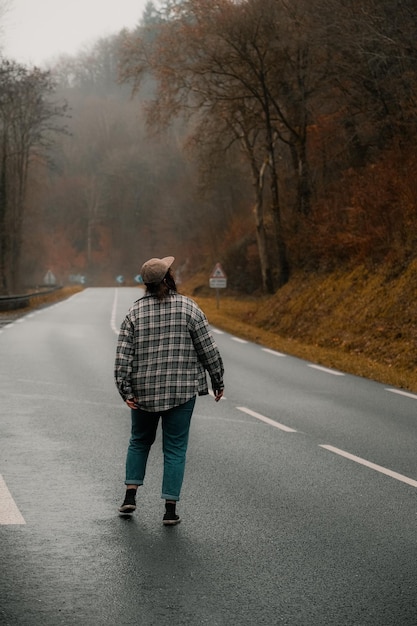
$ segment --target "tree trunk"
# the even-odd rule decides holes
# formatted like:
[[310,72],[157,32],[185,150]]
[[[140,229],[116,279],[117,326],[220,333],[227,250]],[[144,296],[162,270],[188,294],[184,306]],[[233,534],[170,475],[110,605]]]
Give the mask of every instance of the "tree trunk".
[[265,123],[268,157],[268,163],[270,170],[271,210],[273,218],[275,237],[278,252],[277,285],[278,288],[284,285],[289,280],[289,265],[286,247],[282,231],[281,214],[279,191],[277,167],[275,156],[275,144],[278,136],[274,131],[271,120],[270,103],[270,99],[266,83],[264,81],[262,86],[264,99],[264,107]]
[[270,294],[274,293],[274,284],[272,266],[268,246],[268,242],[264,219],[263,201],[264,187],[264,180],[265,170],[268,164],[265,160],[261,167],[258,167],[254,153],[253,147],[246,134],[241,137],[241,141],[249,161],[252,175],[253,186],[255,191],[255,200],[254,211],[258,252],[261,269],[262,281],[262,287],[265,292]]
[[288,282],[290,273],[286,244],[283,236],[282,229],[280,205],[278,187],[278,180],[274,157],[273,155],[270,163],[271,177],[272,214],[274,220],[275,238],[278,255],[278,274],[276,282],[276,286],[279,288]]
[[7,223],[6,182],[6,147],[3,142],[1,159],[0,186],[0,294],[7,295],[9,290],[7,269],[8,265],[7,261],[8,253],[7,249],[9,240]]
[[267,234],[265,228],[263,210],[263,195],[262,184],[259,180],[256,189],[256,200],[254,209],[256,228],[256,236],[261,269],[263,290],[267,293],[271,294],[274,293],[274,286],[273,275],[268,250]]
[[306,137],[300,139],[300,140],[296,147],[298,164],[297,171],[297,210],[299,214],[306,216],[310,213],[311,205],[311,191],[309,171],[307,156]]

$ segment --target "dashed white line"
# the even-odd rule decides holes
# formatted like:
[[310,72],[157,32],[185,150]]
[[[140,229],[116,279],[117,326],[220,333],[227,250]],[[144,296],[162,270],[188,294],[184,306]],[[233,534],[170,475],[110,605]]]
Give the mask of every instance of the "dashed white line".
[[409,392],[403,391],[398,389],[390,388],[386,388],[386,391],[388,391],[393,393],[411,398],[417,400],[417,395]]
[[285,357],[286,355],[280,352],[278,352],[268,348],[262,348],[262,352],[263,351],[267,353],[271,354],[278,357]]
[[239,343],[246,344],[249,342],[247,341],[242,339],[234,336],[231,336],[231,338],[234,342],[235,341]]
[[325,367],[313,364],[307,364],[309,368],[310,367],[336,376],[345,376],[345,374],[344,373],[339,371],[326,368]]
[[297,432],[297,431],[289,427],[279,423],[265,416],[245,407],[236,407],[236,409],[254,417],[274,427],[287,432]]
[[0,525],[20,525],[26,523],[17,506],[2,476],[0,474]]
[[[417,481],[379,465],[373,463],[330,445],[322,445],[318,446],[371,469],[414,487],[417,487]],[[245,407],[236,407],[236,409],[285,432],[292,433],[296,433],[296,430],[280,423],[250,409]],[[319,365],[307,363],[307,366],[335,376],[346,376],[343,372],[327,368]],[[116,288],[111,317],[111,326],[113,331],[117,334],[119,333],[115,323],[118,293]],[[417,400],[417,395],[404,391],[391,388],[386,388],[387,391],[408,397]],[[266,348],[262,348],[263,351],[278,357],[285,357],[285,354]],[[248,343],[247,341],[234,336],[230,336],[233,341],[244,344]],[[17,513],[23,521],[17,522],[3,522],[0,515],[0,523],[25,523],[16,506]],[[215,328],[211,328],[212,332],[219,334],[225,334],[220,330]],[[0,483],[0,505],[2,501],[1,482]],[[211,396],[215,394],[210,391]],[[4,484],[5,489],[8,491]]]
[[212,327],[211,326],[211,331],[215,333],[220,335],[224,334],[224,332],[216,328]]
[[319,447],[323,448],[343,457],[362,465],[407,484],[417,488],[417,481],[379,465],[373,463],[361,458],[342,450],[329,445],[320,445]]

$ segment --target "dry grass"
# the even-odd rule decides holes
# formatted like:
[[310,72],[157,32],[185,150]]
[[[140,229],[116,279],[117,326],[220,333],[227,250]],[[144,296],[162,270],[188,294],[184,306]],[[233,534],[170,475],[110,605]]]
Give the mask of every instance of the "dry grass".
[[345,372],[375,380],[385,384],[417,392],[417,300],[417,261],[395,277],[387,271],[371,272],[362,267],[330,275],[295,275],[288,284],[273,296],[252,298],[227,297],[227,290],[221,290],[218,309],[216,296],[205,288],[206,277],[196,277],[182,286],[182,291],[194,298],[205,312],[211,324],[231,333],[278,351]]
[[29,306],[11,311],[0,311],[0,321],[3,319],[12,319],[26,314],[31,311],[65,299],[84,289],[80,286],[68,286],[53,292],[39,295],[37,295],[29,300]]
[[42,295],[38,295],[30,300],[29,309],[38,308],[59,301],[63,300],[83,290],[83,286],[68,286],[53,292],[49,294]]

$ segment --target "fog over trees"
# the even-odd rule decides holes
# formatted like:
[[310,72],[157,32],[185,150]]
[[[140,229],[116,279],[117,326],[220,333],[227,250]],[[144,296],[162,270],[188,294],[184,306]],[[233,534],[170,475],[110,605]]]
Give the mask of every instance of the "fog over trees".
[[169,0],[156,4],[149,2],[138,27],[102,39],[74,57],[63,57],[47,70],[23,67],[3,57],[0,68],[0,292],[15,292],[39,283],[49,268],[63,284],[84,275],[87,284],[113,284],[119,274],[131,285],[143,261],[150,256],[176,255],[180,278],[200,269],[209,272],[217,260],[225,267],[231,287],[250,294],[259,289],[271,293],[287,282],[296,271],[329,271],[340,266],[355,263],[404,265],[415,255],[417,198],[415,140],[417,108],[417,11],[414,0]]

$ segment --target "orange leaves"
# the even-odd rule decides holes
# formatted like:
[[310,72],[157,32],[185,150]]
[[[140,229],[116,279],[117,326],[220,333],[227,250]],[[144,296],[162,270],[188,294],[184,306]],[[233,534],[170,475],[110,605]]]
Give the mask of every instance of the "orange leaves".
[[328,187],[325,199],[316,203],[309,219],[304,219],[292,244],[294,248],[302,248],[297,257],[301,265],[305,264],[306,258],[311,265],[329,268],[337,266],[342,262],[365,262],[376,263],[384,261],[391,263],[400,263],[414,253],[417,242],[417,233],[412,225],[417,221],[417,159],[411,146],[407,149],[394,147],[384,153],[379,160],[360,170],[348,170],[338,182]]

